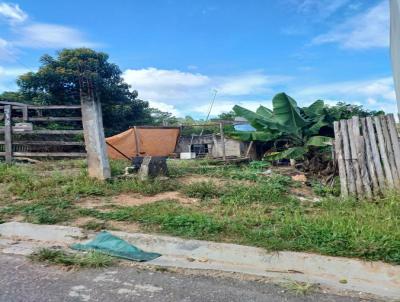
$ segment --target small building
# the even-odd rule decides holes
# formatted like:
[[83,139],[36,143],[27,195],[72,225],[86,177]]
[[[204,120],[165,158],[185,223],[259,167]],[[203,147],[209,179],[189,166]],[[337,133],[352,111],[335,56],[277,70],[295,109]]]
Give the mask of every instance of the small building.
[[[196,157],[206,157],[219,158],[223,157],[223,152],[221,136],[218,134],[206,134],[202,135],[182,136],[178,139],[178,143],[175,150],[176,153],[187,152],[191,152],[196,153]],[[250,145],[250,142],[243,142],[226,137],[224,138],[225,146],[225,151],[226,157],[237,158],[249,157],[253,159],[257,159],[257,155],[255,143]]]

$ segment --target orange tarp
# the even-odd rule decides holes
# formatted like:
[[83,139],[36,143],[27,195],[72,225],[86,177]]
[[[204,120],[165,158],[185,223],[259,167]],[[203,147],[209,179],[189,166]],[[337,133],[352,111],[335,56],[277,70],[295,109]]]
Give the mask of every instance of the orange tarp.
[[[135,139],[135,129],[133,128],[111,137],[106,138],[107,146],[107,151],[110,158],[115,159],[125,159],[125,155],[130,158],[135,157],[138,151],[140,156],[167,156],[174,152],[179,134],[180,130],[179,128],[144,128],[136,127],[137,134]],[[136,139],[139,143],[137,149],[136,145]]]

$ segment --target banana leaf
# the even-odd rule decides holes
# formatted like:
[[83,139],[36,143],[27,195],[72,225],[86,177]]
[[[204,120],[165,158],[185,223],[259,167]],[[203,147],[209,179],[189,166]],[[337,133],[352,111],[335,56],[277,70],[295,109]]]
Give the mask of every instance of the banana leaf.
[[315,120],[316,117],[320,117],[323,113],[323,112],[325,105],[323,100],[318,100],[314,102],[314,103],[307,107],[303,107],[302,109],[306,115],[306,116],[312,120]]
[[331,137],[321,136],[313,136],[308,140],[306,144],[307,146],[324,147],[331,145],[332,145],[332,139]]
[[313,135],[318,134],[321,128],[325,126],[329,126],[330,124],[330,123],[326,121],[326,117],[324,116],[322,116],[318,118],[318,120],[309,128],[304,130],[306,131],[307,135]]
[[[237,105],[233,106],[233,110],[236,114],[236,115],[244,118],[255,128],[259,131],[282,131],[280,132],[288,131],[288,128],[284,125],[279,124],[272,115],[267,117],[268,114],[266,110],[262,109],[263,115],[259,114],[247,109]],[[263,107],[266,109],[268,108]]]
[[266,160],[272,160],[291,159],[296,159],[296,160],[305,158],[304,157],[304,156],[307,152],[308,151],[306,147],[293,147],[286,150],[279,152],[275,152],[271,153],[266,156],[265,157]]
[[232,132],[225,133],[228,137],[242,141],[264,141],[264,142],[276,139],[281,135],[277,132],[275,133],[263,131],[232,131]]
[[268,108],[261,105],[257,110],[256,113],[264,117],[264,118],[273,119],[273,111]]
[[291,133],[300,134],[301,128],[307,125],[308,123],[303,117],[300,112],[300,110],[297,105],[296,101],[286,94],[284,93],[278,93],[273,99],[273,111],[275,120],[280,124],[284,125],[288,128]]

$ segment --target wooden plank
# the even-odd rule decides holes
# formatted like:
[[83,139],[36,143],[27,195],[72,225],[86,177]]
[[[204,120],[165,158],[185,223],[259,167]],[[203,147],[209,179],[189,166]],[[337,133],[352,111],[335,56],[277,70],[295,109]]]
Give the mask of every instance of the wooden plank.
[[339,122],[334,122],[335,144],[335,156],[337,160],[338,164],[340,181],[341,189],[341,195],[344,197],[348,196],[347,180],[346,173],[345,163],[343,153],[343,142],[342,135]]
[[255,141],[251,141],[249,144],[249,145],[246,151],[245,155],[246,159],[248,157],[254,142]]
[[368,131],[368,135],[370,140],[370,144],[372,155],[373,160],[375,168],[378,184],[381,190],[385,188],[387,184],[385,178],[378,146],[377,138],[376,138],[374,126],[373,121],[371,117],[367,117],[365,118]]
[[[72,109],[81,109],[81,106],[79,105],[57,105],[41,106],[31,105],[20,103],[8,102],[6,102],[11,104],[9,105],[13,105],[13,110],[23,110],[24,107],[28,107],[26,108],[34,110],[39,109],[43,110],[50,109],[48,110],[67,109],[65,110]],[[0,109],[3,109],[4,107],[5,106],[0,106]],[[17,104],[19,105],[14,105]],[[1,105],[1,101],[0,103]]]
[[395,119],[393,114],[388,114],[386,117],[391,141],[394,154],[394,157],[396,165],[398,176],[400,176],[400,147],[398,133],[396,127]]
[[400,185],[400,181],[399,174],[398,174],[395,161],[393,148],[388,128],[386,116],[382,114],[379,118],[381,122],[381,126],[385,143],[388,158],[391,171],[395,187]]
[[372,186],[372,189],[374,193],[378,193],[380,191],[379,188],[379,184],[377,178],[376,170],[375,165],[373,158],[372,152],[371,145],[370,137],[365,118],[361,118],[361,125],[364,139],[365,143],[366,157],[366,162],[371,182]]
[[221,123],[219,124],[220,130],[221,140],[222,154],[223,160],[226,161],[226,157],[225,140],[223,126],[223,124]]
[[357,193],[355,183],[355,177],[353,173],[352,160],[350,148],[349,136],[347,124],[346,120],[341,120],[340,123],[340,130],[342,134],[343,142],[343,151],[345,164],[345,168],[347,177],[348,185],[348,191],[350,195],[354,195]]
[[357,158],[361,176],[361,180],[364,190],[366,197],[371,198],[372,196],[371,184],[366,161],[366,156],[365,143],[364,139],[360,134],[360,120],[358,116],[354,116],[352,119],[352,127],[355,145],[357,154]]
[[81,109],[81,106],[79,105],[54,105],[42,106],[28,105],[28,109],[39,109],[43,110],[50,109],[48,110],[66,109]]
[[14,109],[18,108],[19,107],[23,107],[29,105],[25,103],[14,102],[4,101],[0,101],[0,104],[5,105],[10,105],[14,107],[17,107],[15,108]]
[[383,169],[385,173],[385,179],[388,185],[393,186],[394,182],[389,162],[387,155],[386,147],[381,124],[379,116],[375,116],[374,119],[378,141],[378,144],[380,156],[383,163]]
[[[38,145],[65,146],[83,146],[85,145],[84,142],[79,141],[13,141],[13,145]],[[4,145],[5,143],[4,141],[0,141],[0,145]]]
[[354,134],[355,132],[353,128],[353,120],[351,119],[347,121],[348,130],[349,136],[350,148],[352,161],[352,165],[355,178],[355,182],[357,194],[360,197],[364,195],[363,184],[361,176],[357,147],[359,142],[357,141],[358,137]]
[[33,122],[36,121],[48,122],[55,121],[82,121],[82,117],[45,117],[41,116],[43,117],[29,117],[29,121]]
[[[83,130],[33,130],[31,131],[21,132],[21,134],[35,134],[54,135],[70,135],[83,134]],[[4,128],[0,128],[0,133],[4,133]],[[13,127],[13,130],[15,130],[15,127]]]
[[[86,157],[86,153],[72,152],[14,152],[13,155],[15,157]],[[0,152],[0,156],[5,156],[5,152]]]
[[5,124],[4,129],[5,149],[4,147],[5,153],[5,160],[8,164],[12,162],[12,155],[13,157],[12,150],[12,106],[10,105],[6,105],[4,106]]
[[29,107],[25,106],[23,107],[22,108],[22,112],[23,116],[22,120],[25,122],[27,122],[29,117],[28,114],[28,108]]

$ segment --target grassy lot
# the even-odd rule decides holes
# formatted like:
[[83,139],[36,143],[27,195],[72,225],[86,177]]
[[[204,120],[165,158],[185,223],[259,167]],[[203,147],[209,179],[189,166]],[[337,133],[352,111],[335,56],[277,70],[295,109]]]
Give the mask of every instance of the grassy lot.
[[[127,162],[112,161],[113,180],[105,183],[87,178],[83,161],[71,160],[67,161],[48,162],[32,165],[0,165],[0,221],[23,220],[35,223],[50,224],[62,223],[74,224],[77,218],[90,219],[85,224],[88,229],[98,230],[114,222],[122,222],[127,225],[138,224],[141,231],[163,233],[184,237],[237,243],[261,247],[271,250],[287,250],[315,252],[328,255],[356,257],[371,260],[381,260],[392,263],[400,264],[400,195],[393,192],[373,201],[357,202],[351,199],[345,200],[330,195],[334,190],[315,184],[314,191],[324,196],[320,202],[302,202],[292,193],[305,186],[292,181],[290,177],[273,173],[267,177],[258,173],[264,168],[262,163],[256,162],[248,166],[216,166],[210,161],[169,161],[171,177],[167,180],[140,181],[133,178],[118,178]],[[195,202],[184,203],[176,199],[166,199],[162,196],[151,203],[134,206],[112,203],[102,208],[83,206],[82,201],[92,198],[96,201],[103,199],[109,200],[121,194],[129,195],[156,196],[160,193],[178,191],[182,196]]]

